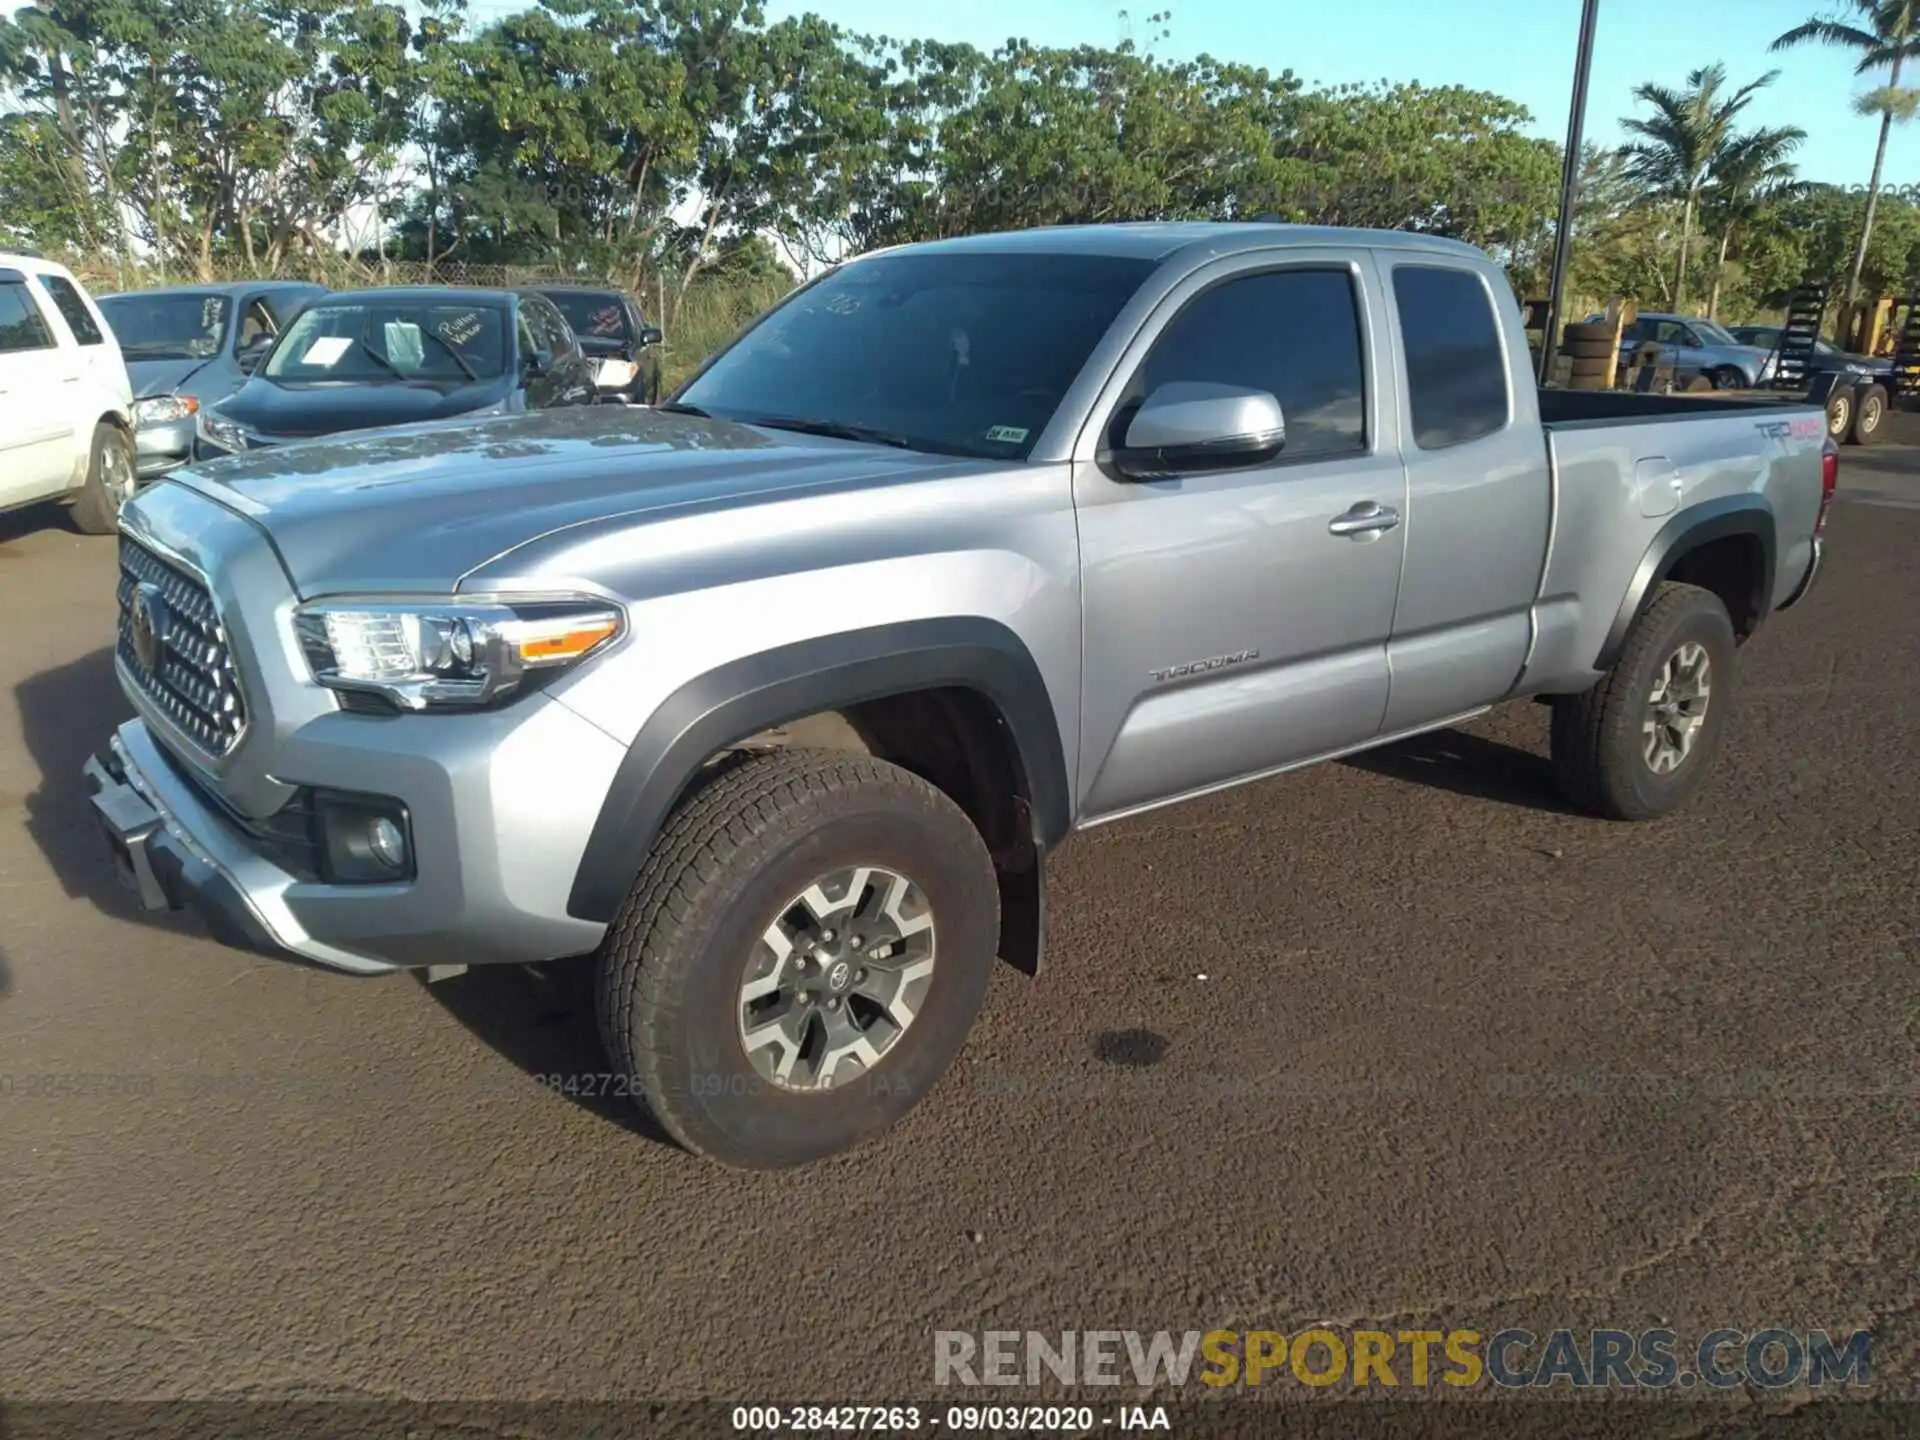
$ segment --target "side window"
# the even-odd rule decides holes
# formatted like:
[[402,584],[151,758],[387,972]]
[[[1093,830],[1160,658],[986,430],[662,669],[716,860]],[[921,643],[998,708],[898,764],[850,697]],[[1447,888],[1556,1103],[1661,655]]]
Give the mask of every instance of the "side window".
[[520,359],[523,365],[536,351],[545,348],[537,337],[531,322],[531,309],[523,302],[518,311],[516,327],[518,349],[520,353]]
[[272,338],[278,329],[272,313],[263,299],[256,298],[249,302],[241,319],[237,340],[237,348],[244,349],[263,340]]
[[1163,331],[1134,381],[1119,415],[1130,418],[1133,404],[1169,382],[1208,382],[1253,388],[1271,393],[1280,403],[1287,428],[1283,458],[1359,452],[1366,448],[1364,360],[1353,281],[1345,270],[1301,268],[1266,272],[1228,280],[1200,294]]
[[1656,341],[1655,326],[1651,321],[1637,320],[1624,330],[1622,336],[1623,343],[1636,345]]
[[86,303],[74,285],[64,277],[53,275],[43,275],[38,278],[81,346],[97,345],[103,343],[103,334]]
[[1674,321],[1660,321],[1657,326],[1657,342],[1664,345],[1684,346],[1692,343],[1691,337],[1682,325]]
[[534,297],[530,302],[530,312],[535,334],[546,348],[557,358],[571,354],[577,348],[573,333],[557,307],[543,297]]
[[1404,265],[1394,268],[1393,282],[1407,369],[1413,438],[1418,448],[1430,450],[1468,442],[1505,428],[1510,414],[1508,371],[1496,319],[1485,287],[1475,272],[1438,266]]
[[55,341],[51,331],[24,285],[19,283],[0,284],[0,354],[54,348]]

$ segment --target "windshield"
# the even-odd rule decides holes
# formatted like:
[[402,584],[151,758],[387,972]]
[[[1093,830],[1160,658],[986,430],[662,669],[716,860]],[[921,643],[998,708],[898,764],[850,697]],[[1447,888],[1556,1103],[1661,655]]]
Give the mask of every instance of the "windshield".
[[577,337],[584,341],[600,340],[625,341],[631,337],[625,308],[618,295],[604,292],[554,290],[541,292],[559,308]]
[[1154,265],[1152,261],[1108,256],[1018,253],[907,252],[848,263],[792,297],[723,353],[676,398],[715,416],[761,423],[779,419],[876,431],[917,450],[1005,459],[1025,459],[1097,343]]
[[106,297],[97,302],[127,359],[204,359],[218,353],[225,337],[231,305],[228,296],[208,293],[166,293]]
[[291,382],[399,383],[416,382],[458,384],[501,376],[508,361],[503,308],[473,303],[438,304],[411,300],[371,300],[354,303],[329,302],[306,309],[284,334],[263,367],[267,378]]

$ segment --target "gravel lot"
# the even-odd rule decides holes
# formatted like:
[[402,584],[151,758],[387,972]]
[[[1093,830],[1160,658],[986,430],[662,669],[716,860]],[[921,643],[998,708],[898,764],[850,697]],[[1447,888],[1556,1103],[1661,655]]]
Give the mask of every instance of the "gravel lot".
[[[494,972],[439,986],[333,977],[220,949],[192,921],[136,919],[99,847],[77,778],[81,762],[127,711],[110,674],[113,545],[73,534],[57,509],[0,516],[0,694],[0,1098],[0,1393],[10,1397],[686,1398],[880,1400],[931,1395],[933,1329],[1435,1327],[1875,1327],[1875,1389],[1913,1399],[1920,1370],[1920,1125],[1915,988],[1920,899],[1920,444],[1846,453],[1823,583],[1748,648],[1729,753],[1693,809],[1654,827],[1615,826],[1566,813],[1544,776],[1545,710],[1527,704],[1392,750],[1249,787],[1073,841],[1054,867],[1049,971],[1037,984],[1003,969],[957,1070],[898,1130],[865,1151],[795,1174],[743,1177],[700,1164],[644,1134],[621,1100],[557,1093],[540,1078],[605,1069],[573,979]],[[1633,1433],[1740,1433],[1753,1412],[1672,1402],[1635,1409]]]

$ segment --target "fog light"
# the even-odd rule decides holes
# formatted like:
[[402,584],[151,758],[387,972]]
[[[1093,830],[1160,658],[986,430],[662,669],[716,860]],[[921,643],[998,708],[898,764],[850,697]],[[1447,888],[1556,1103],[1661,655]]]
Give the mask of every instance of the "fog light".
[[374,820],[368,830],[369,847],[374,857],[382,863],[395,870],[403,869],[406,859],[406,850],[404,838],[399,828],[392,819],[382,816]]
[[386,797],[323,791],[314,794],[321,879],[331,884],[370,884],[393,883],[412,879],[414,868],[407,811],[400,802]]

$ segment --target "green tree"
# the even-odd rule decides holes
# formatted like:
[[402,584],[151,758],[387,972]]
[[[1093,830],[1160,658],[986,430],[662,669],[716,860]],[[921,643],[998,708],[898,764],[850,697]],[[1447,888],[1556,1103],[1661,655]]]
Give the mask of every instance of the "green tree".
[[1640,138],[1623,147],[1631,175],[1654,193],[1682,201],[1682,219],[1673,303],[1677,309],[1685,306],[1689,247],[1702,189],[1708,179],[1713,159],[1731,132],[1736,119],[1757,93],[1778,77],[1775,70],[1730,93],[1726,93],[1727,77],[1724,66],[1716,64],[1691,71],[1682,90],[1648,82],[1634,88],[1635,99],[1653,108],[1652,116],[1623,118],[1621,127]]
[[1795,168],[1790,158],[1806,137],[1798,127],[1772,127],[1726,137],[1710,162],[1706,197],[1707,219],[1718,228],[1720,236],[1707,311],[1708,319],[1717,318],[1728,253],[1737,227],[1754,220],[1768,201],[1781,197],[1794,183]]
[[1894,122],[1912,118],[1920,94],[1900,86],[1903,68],[1908,61],[1920,61],[1920,0],[1850,0],[1857,24],[1838,18],[1814,18],[1782,34],[1771,44],[1774,51],[1811,43],[1847,50],[1857,56],[1856,75],[1869,75],[1885,69],[1888,82],[1859,98],[1857,108],[1881,118],[1858,242],[1849,271],[1846,298],[1850,308],[1858,299],[1877,207],[1887,147]]

